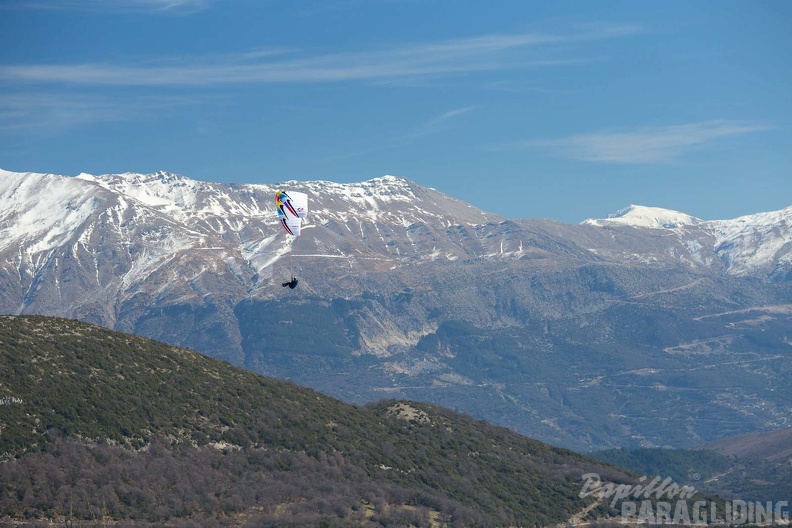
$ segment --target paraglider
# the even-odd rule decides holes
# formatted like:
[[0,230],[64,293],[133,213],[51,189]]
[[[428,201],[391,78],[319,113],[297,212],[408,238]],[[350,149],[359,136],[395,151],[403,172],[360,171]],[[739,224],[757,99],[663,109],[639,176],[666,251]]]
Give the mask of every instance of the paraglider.
[[[308,203],[307,194],[294,191],[287,192],[282,190],[276,193],[275,200],[279,218],[281,224],[288,234],[295,237],[299,237],[301,231],[302,219],[307,217],[308,211]],[[287,282],[282,283],[283,288],[287,286],[292,290],[298,285],[298,280],[294,273],[292,258],[292,254],[294,250],[294,243],[291,251],[289,255],[291,280]]]

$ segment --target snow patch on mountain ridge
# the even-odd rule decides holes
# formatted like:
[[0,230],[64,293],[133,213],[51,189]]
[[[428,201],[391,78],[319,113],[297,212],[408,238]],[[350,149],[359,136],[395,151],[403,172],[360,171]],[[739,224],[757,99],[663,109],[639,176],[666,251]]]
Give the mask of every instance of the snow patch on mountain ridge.
[[716,238],[716,250],[732,273],[737,274],[749,274],[767,267],[769,263],[775,263],[779,269],[789,268],[792,264],[792,206],[781,210],[744,216],[731,220],[718,220],[707,222],[706,227],[712,231]]
[[661,208],[636,205],[631,205],[626,208],[620,210],[604,219],[588,219],[583,222],[584,225],[592,225],[603,226],[616,224],[659,229],[672,229],[687,225],[696,225],[702,222],[702,220],[687,214],[672,210]]
[[20,239],[31,241],[30,252],[37,253],[47,251],[65,244],[71,236],[97,209],[99,201],[84,185],[76,185],[58,176],[28,173],[16,173],[0,170],[0,202],[3,206],[0,210],[0,251],[12,245]]

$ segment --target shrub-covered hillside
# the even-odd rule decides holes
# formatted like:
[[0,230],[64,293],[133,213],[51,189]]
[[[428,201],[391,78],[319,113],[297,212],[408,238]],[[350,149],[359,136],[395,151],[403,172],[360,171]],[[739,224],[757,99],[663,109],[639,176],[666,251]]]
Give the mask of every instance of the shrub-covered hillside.
[[36,522],[47,519],[63,522],[172,525],[211,524],[364,526],[497,525],[546,525],[560,522],[584,508],[592,498],[580,499],[581,474],[595,472],[615,481],[628,478],[624,473],[591,459],[431,405],[389,401],[359,408],[289,383],[260,376],[186,350],[68,319],[0,316],[0,513],[0,520]]

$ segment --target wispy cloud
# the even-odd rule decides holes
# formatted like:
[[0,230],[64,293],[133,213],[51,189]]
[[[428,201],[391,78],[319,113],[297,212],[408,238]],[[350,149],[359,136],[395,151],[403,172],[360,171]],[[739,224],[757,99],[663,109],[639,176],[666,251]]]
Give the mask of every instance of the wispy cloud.
[[13,134],[21,134],[51,135],[88,124],[128,122],[161,117],[162,113],[170,111],[177,107],[200,104],[206,101],[207,97],[161,96],[115,97],[103,95],[81,94],[17,93],[0,95],[0,133]]
[[713,120],[672,126],[650,127],[631,131],[611,132],[604,132],[582,135],[576,135],[558,139],[525,141],[516,145],[521,147],[546,150],[552,153],[578,160],[622,164],[640,164],[665,163],[674,161],[695,149],[703,147],[722,139],[767,130],[772,127],[763,124],[724,120]]
[[335,161],[357,157],[391,149],[398,148],[430,135],[446,131],[450,129],[449,121],[476,109],[472,106],[451,110],[430,119],[416,126],[413,130],[382,140],[378,145],[365,149],[360,149],[353,151],[335,155],[325,158],[324,161]]
[[7,0],[2,7],[8,8],[23,9],[88,11],[119,12],[163,13],[174,14],[183,14],[195,12],[208,8],[215,0]]
[[583,90],[575,89],[548,88],[533,83],[521,81],[503,80],[505,81],[497,81],[489,82],[483,85],[483,89],[499,92],[517,94],[562,94],[566,95],[579,93]]
[[[571,59],[563,55],[570,53],[569,44],[624,37],[641,32],[641,28],[634,26],[614,26],[590,28],[567,34],[533,33],[506,35],[488,35],[429,43],[311,56],[277,58],[244,54],[234,57],[226,55],[193,58],[175,57],[170,60],[135,64],[88,63],[82,64],[17,65],[0,67],[0,80],[33,83],[66,83],[88,85],[146,86],[190,86],[253,83],[297,83],[347,81],[365,81],[378,82],[391,79],[458,74],[486,71],[550,66],[569,63]],[[563,50],[554,47],[563,44]]]
[[449,111],[430,119],[415,129],[412,133],[407,135],[405,139],[415,139],[442,131],[448,129],[448,122],[453,119],[469,112],[475,108],[473,107],[465,107]]

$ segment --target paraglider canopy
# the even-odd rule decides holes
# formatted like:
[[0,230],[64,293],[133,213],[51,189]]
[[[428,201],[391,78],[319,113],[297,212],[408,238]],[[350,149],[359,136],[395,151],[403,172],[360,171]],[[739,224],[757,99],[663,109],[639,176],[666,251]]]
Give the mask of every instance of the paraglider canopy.
[[[295,237],[299,237],[301,233],[302,219],[307,217],[308,211],[308,201],[307,194],[295,191],[287,191],[279,190],[275,196],[275,201],[278,212],[279,219],[283,228],[291,235]],[[290,254],[291,280],[281,285],[293,289],[297,286],[298,281],[293,271],[291,252]]]
[[275,201],[281,223],[285,230],[292,236],[299,236],[301,229],[301,219],[307,217],[308,209],[308,205],[307,194],[293,191],[288,192],[281,190],[276,193]]

